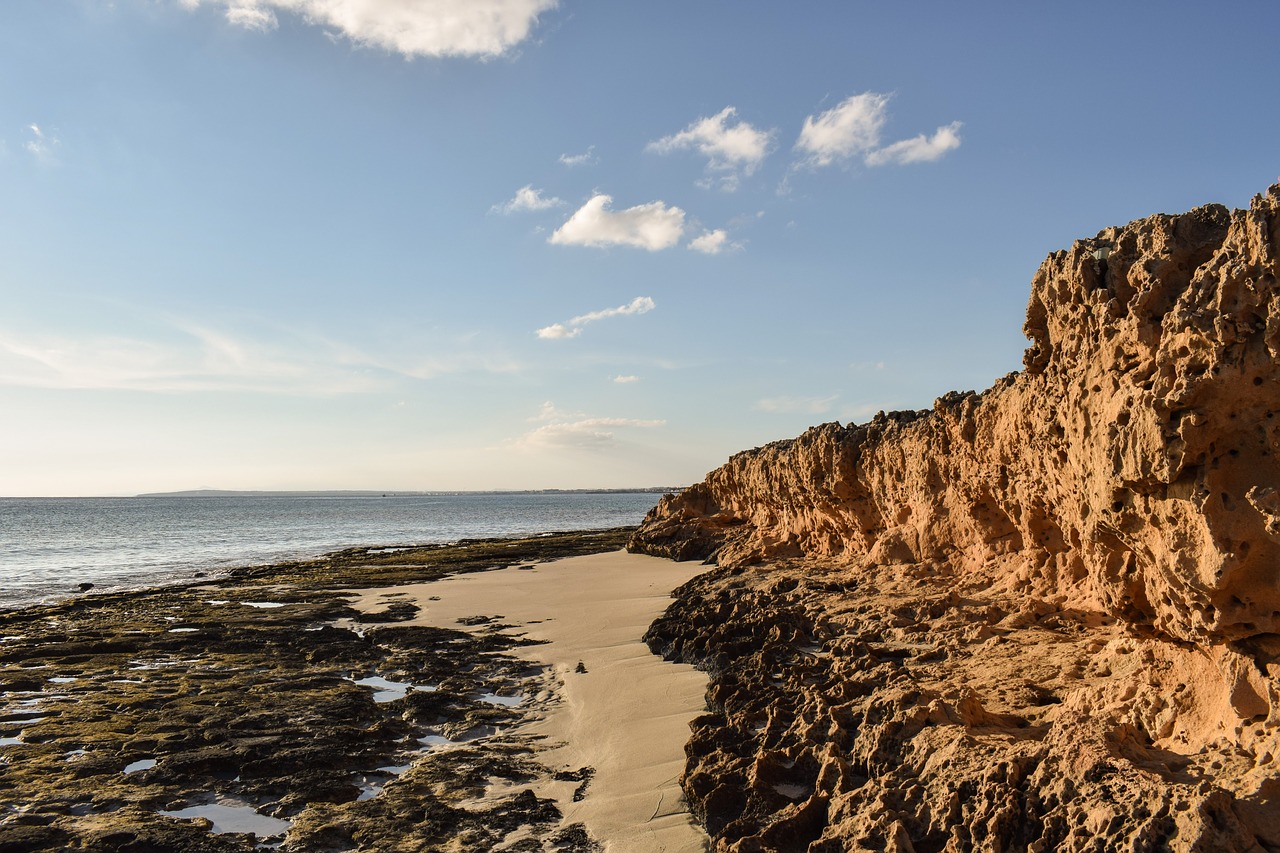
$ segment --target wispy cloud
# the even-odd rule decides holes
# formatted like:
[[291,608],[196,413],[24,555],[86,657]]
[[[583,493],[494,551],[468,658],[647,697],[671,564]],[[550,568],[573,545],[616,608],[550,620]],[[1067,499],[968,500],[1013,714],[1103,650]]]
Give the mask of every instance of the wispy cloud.
[[847,162],[860,157],[867,166],[916,163],[935,160],[960,145],[959,131],[961,123],[955,122],[937,129],[931,138],[923,135],[881,146],[881,135],[888,118],[887,108],[892,95],[872,92],[865,92],[848,98],[832,109],[805,119],[795,149],[800,155],[802,165],[814,168]]
[[565,204],[562,200],[556,197],[546,198],[541,195],[541,191],[528,184],[516,191],[513,198],[501,204],[495,205],[490,209],[492,213],[510,214],[519,212],[540,211],[550,209]]
[[26,150],[43,163],[56,163],[56,153],[61,144],[57,136],[45,131],[38,125],[33,123],[27,126],[28,138],[24,146]]
[[278,28],[278,21],[274,13],[268,8],[264,8],[254,0],[228,0],[226,14],[226,18],[229,23],[243,28],[260,32],[267,32]]
[[943,156],[946,152],[959,147],[961,143],[959,133],[962,123],[957,121],[937,129],[930,138],[923,134],[913,138],[897,142],[867,154],[865,160],[868,165],[875,166],[890,164],[906,164],[935,161]]
[[601,310],[577,316],[564,323],[557,323],[537,330],[538,337],[545,339],[562,339],[578,337],[585,325],[611,317],[644,314],[656,308],[654,301],[650,297],[642,296],[634,299],[626,305]]
[[594,154],[594,145],[588,147],[586,152],[578,154],[571,154],[565,153],[560,155],[559,162],[567,166],[572,167],[595,164],[598,161]]
[[585,417],[584,413],[568,412],[560,409],[551,401],[546,401],[540,405],[539,413],[527,419],[532,422],[550,422],[554,421],[558,422]]
[[635,375],[618,375],[613,377],[612,382],[619,384],[631,384],[640,381],[640,377]]
[[21,334],[0,329],[0,386],[150,392],[241,391],[316,396],[384,390],[405,379],[424,380],[447,374],[466,372],[516,372],[521,366],[494,353],[479,353],[459,347],[446,356],[422,355],[396,359],[376,355],[315,335],[292,335],[286,330],[272,329],[271,334],[240,335],[196,323],[178,323],[146,338],[90,334],[70,336]]
[[528,37],[541,14],[558,6],[558,0],[178,0],[187,9],[205,5],[224,8],[228,23],[263,32],[276,27],[276,12],[289,13],[310,24],[332,29],[359,45],[387,50],[409,57],[421,56],[440,57],[454,56],[495,57],[505,53]]
[[685,214],[682,209],[656,201],[619,211],[610,211],[611,195],[597,194],[590,199],[550,236],[549,242],[554,244],[599,247],[622,245],[657,251],[676,245],[683,235]]
[[526,433],[514,442],[516,446],[528,449],[545,449],[550,448],[596,450],[607,449],[617,443],[616,431],[620,429],[652,429],[666,426],[666,420],[607,417],[589,417],[571,421],[557,421],[545,424]]
[[[649,143],[645,150],[661,154],[690,149],[695,150],[708,159],[707,168],[713,171],[730,173],[720,177],[719,183],[722,189],[731,191],[737,188],[741,176],[749,176],[759,167],[770,151],[775,131],[758,129],[743,120],[731,125],[730,121],[736,114],[736,109],[730,105],[714,116],[700,118],[681,131]],[[703,185],[709,186],[715,182],[709,181]]]
[[688,249],[710,255],[716,255],[726,251],[734,251],[742,248],[742,244],[729,240],[728,234],[725,229],[717,229],[707,231],[689,242]]
[[829,411],[839,395],[832,395],[825,397],[782,397],[768,398],[757,401],[753,408],[758,411],[770,413],[794,413],[821,414]]

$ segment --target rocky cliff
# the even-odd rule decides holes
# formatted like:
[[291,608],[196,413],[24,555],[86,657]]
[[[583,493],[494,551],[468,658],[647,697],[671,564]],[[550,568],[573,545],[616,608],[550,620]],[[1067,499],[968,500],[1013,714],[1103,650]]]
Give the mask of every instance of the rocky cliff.
[[1031,342],[1021,370],[981,393],[949,393],[927,411],[883,413],[864,425],[823,424],[796,438],[737,454],[700,484],[662,500],[630,542],[633,549],[680,559],[711,559],[723,568],[694,582],[649,638],[656,649],[711,668],[710,714],[695,724],[685,788],[725,850],[840,849],[961,850],[1280,849],[1280,624],[1280,184],[1239,212],[1214,205],[1110,228],[1049,256],[1035,275],[1024,329]]

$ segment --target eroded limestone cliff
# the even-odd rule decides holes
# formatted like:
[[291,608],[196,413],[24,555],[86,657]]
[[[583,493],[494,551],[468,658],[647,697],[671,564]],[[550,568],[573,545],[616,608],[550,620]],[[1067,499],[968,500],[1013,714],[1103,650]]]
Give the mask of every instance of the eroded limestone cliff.
[[1278,184],[1242,212],[1214,206],[1134,221],[1050,255],[1035,276],[1027,315],[1025,368],[981,393],[948,394],[926,411],[882,414],[865,425],[823,424],[796,438],[738,454],[698,485],[663,500],[632,539],[631,548],[678,559],[714,559],[722,568],[695,581],[649,636],[655,649],[711,668],[710,713],[695,724],[685,782],[690,797],[725,850],[839,850],[852,845],[905,850],[1280,850],[1280,576],[1280,188]]

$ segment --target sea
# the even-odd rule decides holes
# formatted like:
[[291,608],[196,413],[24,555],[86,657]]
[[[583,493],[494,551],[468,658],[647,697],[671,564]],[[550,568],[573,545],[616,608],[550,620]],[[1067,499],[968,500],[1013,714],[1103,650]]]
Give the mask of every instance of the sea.
[[95,592],[144,587],[191,580],[199,571],[211,576],[234,567],[316,556],[349,547],[450,543],[461,539],[534,535],[549,532],[600,529],[638,524],[661,496],[655,492],[470,493],[443,495],[354,495],[152,496],[100,498],[0,498],[0,609],[62,600],[78,593],[80,583],[93,583]]

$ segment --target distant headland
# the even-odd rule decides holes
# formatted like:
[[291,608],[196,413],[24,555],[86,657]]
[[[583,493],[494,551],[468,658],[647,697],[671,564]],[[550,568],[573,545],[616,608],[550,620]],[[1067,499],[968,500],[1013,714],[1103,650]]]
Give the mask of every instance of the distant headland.
[[651,486],[646,487],[599,489],[484,490],[385,491],[375,490],[329,490],[269,491],[202,489],[166,492],[141,493],[135,496],[141,498],[228,497],[283,497],[287,498],[310,497],[414,497],[476,495],[546,495],[569,494],[619,494],[652,493],[656,494],[679,493],[685,487],[679,486]]

